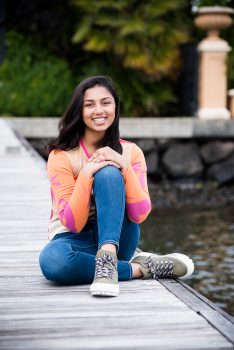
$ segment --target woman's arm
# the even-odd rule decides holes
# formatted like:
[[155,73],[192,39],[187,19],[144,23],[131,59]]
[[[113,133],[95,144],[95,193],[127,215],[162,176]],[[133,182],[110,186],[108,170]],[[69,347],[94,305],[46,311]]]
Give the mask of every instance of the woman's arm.
[[130,220],[136,223],[142,223],[147,217],[151,210],[151,203],[148,190],[147,181],[146,165],[144,155],[141,149],[137,145],[133,144],[130,164],[127,170],[122,172],[124,178],[126,190],[126,197],[127,213]]
[[74,179],[71,164],[65,153],[61,151],[56,152],[52,151],[49,156],[47,166],[47,170],[50,180],[52,200],[57,209],[58,214],[61,222],[65,226],[72,232],[80,232],[87,222],[90,208],[90,198],[92,189],[93,179],[86,176],[80,171],[76,180]]

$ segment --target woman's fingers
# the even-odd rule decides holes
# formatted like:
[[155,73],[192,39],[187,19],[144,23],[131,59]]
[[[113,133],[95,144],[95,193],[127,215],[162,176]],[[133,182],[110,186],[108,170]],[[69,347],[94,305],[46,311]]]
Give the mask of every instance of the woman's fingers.
[[95,173],[101,169],[109,165],[111,165],[116,167],[119,169],[120,169],[120,165],[117,163],[113,161],[107,160],[109,161],[103,161],[98,163],[90,162],[86,163],[82,168],[82,170],[83,174],[90,178],[92,178]]
[[112,160],[109,158],[111,157],[105,154],[101,154],[99,155],[93,158],[95,159],[91,160],[95,163],[97,163],[108,160]]
[[103,161],[99,163],[92,163],[94,162],[90,163],[93,165],[92,173],[93,175],[98,171],[103,168],[109,165],[111,165],[117,167],[119,170],[120,166],[118,164],[112,161]]
[[120,165],[117,163],[112,161],[108,161],[108,165],[112,165],[118,168],[120,168]]
[[115,160],[114,157],[113,150],[109,147],[104,147],[95,151],[92,155],[89,160],[95,162],[100,162],[106,160]]
[[118,168],[120,168],[124,169],[125,165],[125,163],[122,155],[121,155],[109,147],[108,146],[99,149],[94,152],[90,158],[89,161],[95,163],[100,163],[104,161],[111,161],[115,163],[114,166],[118,165]]
[[117,162],[111,161],[105,161],[98,163],[93,163],[95,164],[95,168],[97,169],[99,169],[95,171],[97,171],[100,169],[109,165],[112,165],[118,168],[120,168],[119,164],[115,163]]

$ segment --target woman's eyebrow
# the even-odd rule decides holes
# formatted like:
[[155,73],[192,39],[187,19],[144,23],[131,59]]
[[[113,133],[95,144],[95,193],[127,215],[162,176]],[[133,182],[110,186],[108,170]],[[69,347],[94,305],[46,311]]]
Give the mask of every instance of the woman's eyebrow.
[[[101,100],[112,99],[114,98],[111,97],[103,97],[105,98],[101,98]],[[92,99],[85,99],[87,100],[83,100],[83,102],[87,102],[87,101],[91,102],[95,101]]]

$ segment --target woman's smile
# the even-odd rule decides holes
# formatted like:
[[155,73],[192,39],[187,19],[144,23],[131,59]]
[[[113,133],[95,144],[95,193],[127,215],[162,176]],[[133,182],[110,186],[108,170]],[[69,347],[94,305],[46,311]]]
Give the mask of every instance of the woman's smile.
[[107,118],[108,117],[95,117],[97,118],[92,118],[92,122],[93,120],[95,124],[99,125],[103,125],[105,122]]

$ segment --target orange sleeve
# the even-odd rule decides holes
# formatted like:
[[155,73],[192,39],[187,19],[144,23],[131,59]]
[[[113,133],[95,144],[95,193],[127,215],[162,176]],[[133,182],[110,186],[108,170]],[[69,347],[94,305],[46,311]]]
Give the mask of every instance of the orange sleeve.
[[90,208],[90,202],[93,180],[83,175],[81,170],[76,180],[74,177],[70,161],[63,151],[52,151],[49,156],[47,164],[47,172],[49,176],[51,189],[52,200],[57,209],[58,214],[61,222],[65,226],[72,232],[80,232],[87,222]]
[[146,219],[149,214],[151,210],[151,203],[148,190],[147,179],[147,170],[144,155],[141,149],[137,145],[133,144],[133,148],[132,150],[130,164],[127,170],[123,173],[123,177],[125,182],[126,194],[126,199],[127,213],[130,220],[136,223],[142,223]]

